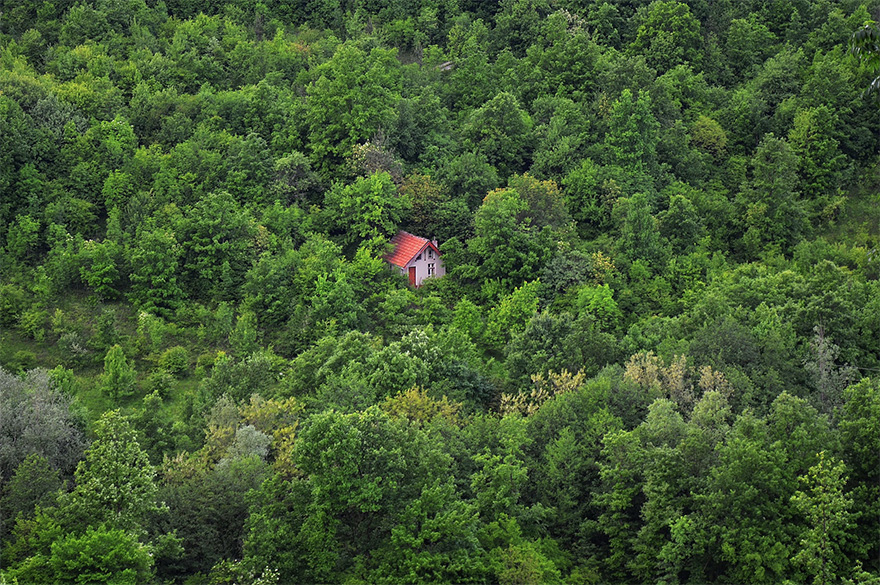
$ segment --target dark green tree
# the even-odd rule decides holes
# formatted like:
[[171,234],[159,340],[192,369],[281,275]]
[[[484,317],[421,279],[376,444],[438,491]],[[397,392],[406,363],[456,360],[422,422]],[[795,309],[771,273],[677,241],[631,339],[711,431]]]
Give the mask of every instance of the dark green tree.
[[178,307],[184,296],[179,280],[183,249],[178,242],[174,232],[170,229],[156,226],[154,222],[147,222],[138,228],[132,247],[128,249],[128,259],[131,270],[129,277],[131,284],[131,299],[140,308],[167,317]]
[[647,92],[641,92],[636,99],[629,89],[625,89],[611,107],[608,122],[608,132],[605,137],[604,145],[607,155],[608,163],[620,167],[634,176],[629,180],[635,185],[644,188],[649,177],[656,175],[658,168],[656,155],[660,126],[651,110],[651,99]]
[[0,494],[0,538],[5,542],[9,532],[18,517],[28,518],[32,517],[37,507],[49,507],[54,504],[58,491],[62,486],[62,482],[59,472],[51,468],[47,459],[39,454],[33,453],[19,464],[14,473],[4,485]]
[[485,156],[490,164],[494,166],[501,177],[507,177],[518,172],[522,172],[527,168],[533,146],[532,128],[533,124],[531,117],[521,107],[516,97],[508,92],[501,92],[474,112],[462,128],[462,134],[465,146]]
[[629,49],[631,53],[645,55],[650,65],[660,70],[667,70],[681,63],[688,62],[696,64],[700,61],[702,41],[700,29],[700,21],[692,15],[689,4],[674,1],[654,1],[649,5],[645,19],[639,26],[636,37]]
[[628,200],[625,218],[622,229],[620,245],[622,253],[627,260],[632,261],[642,260],[647,262],[652,269],[659,271],[665,262],[666,252],[660,240],[660,233],[656,219],[651,213],[651,209],[646,196],[641,193],[637,193]]
[[[865,24],[853,33],[850,42],[850,51],[860,59],[872,73],[880,69],[880,29],[875,22],[872,21]],[[866,90],[867,95],[874,94],[880,97],[880,77],[875,77]]]
[[743,187],[736,200],[739,209],[743,234],[742,241],[746,250],[752,257],[771,246],[784,252],[790,249],[809,228],[800,195],[797,171],[799,160],[786,141],[769,134],[762,141],[751,162],[752,178]]

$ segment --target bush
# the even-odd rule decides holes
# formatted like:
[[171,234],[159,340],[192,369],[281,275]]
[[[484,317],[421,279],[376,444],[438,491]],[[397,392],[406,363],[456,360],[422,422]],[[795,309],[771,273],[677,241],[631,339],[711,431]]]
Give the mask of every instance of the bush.
[[31,309],[24,312],[21,316],[19,323],[21,331],[31,338],[37,341],[42,341],[45,337],[46,328],[49,318],[48,314],[45,310],[39,309]]
[[163,399],[167,399],[175,382],[175,376],[164,370],[159,370],[150,374],[145,381],[145,389],[148,394],[155,392]]
[[25,292],[21,288],[11,284],[0,285],[0,325],[5,326],[12,326],[17,323],[26,304],[26,297]]
[[187,350],[180,346],[174,346],[163,352],[159,359],[159,366],[164,370],[178,379],[184,378],[187,374],[189,370],[189,355]]
[[35,368],[37,364],[37,359],[35,354],[30,351],[22,350],[20,351],[16,351],[13,356],[11,366],[18,372],[23,372]]
[[88,359],[90,352],[87,341],[79,334],[75,332],[63,333],[59,339],[57,345],[62,353],[62,359],[67,366],[72,367],[80,367],[84,365]]

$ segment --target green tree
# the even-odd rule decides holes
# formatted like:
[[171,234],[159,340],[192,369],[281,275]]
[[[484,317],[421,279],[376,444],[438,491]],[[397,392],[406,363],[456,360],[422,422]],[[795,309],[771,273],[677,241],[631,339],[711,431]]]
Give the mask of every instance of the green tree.
[[646,18],[639,26],[636,37],[630,47],[631,53],[645,55],[650,65],[664,71],[684,62],[698,63],[701,56],[702,37],[700,31],[700,21],[692,15],[689,5],[674,1],[654,1],[649,5]]
[[32,149],[35,142],[32,129],[19,103],[7,95],[0,95],[0,138],[5,146],[0,152],[0,192],[4,195],[0,207],[0,225],[6,226],[14,217],[22,212],[26,201],[20,201],[15,197],[10,196],[21,167],[32,161]]
[[415,579],[421,583],[457,583],[483,580],[487,571],[484,552],[477,538],[477,515],[471,504],[463,500],[451,481],[445,482],[438,480],[431,485],[426,486],[419,495],[397,514],[396,524],[391,530],[391,536],[386,545],[379,547],[370,556],[374,568],[367,576],[370,582],[391,584]]
[[490,192],[474,216],[476,236],[468,241],[468,250],[478,258],[479,266],[478,276],[482,279],[496,279],[501,285],[501,290],[509,290],[525,281],[537,278],[552,253],[549,229],[540,230],[532,227],[527,204],[517,192],[511,189],[503,189]]
[[584,286],[578,290],[577,301],[577,307],[580,313],[588,315],[605,331],[614,331],[621,321],[623,316],[616,302],[613,297],[613,293],[608,284],[603,284],[597,287]]
[[59,502],[63,514],[76,521],[75,527],[81,529],[86,526],[101,526],[137,534],[143,532],[151,515],[163,510],[157,499],[158,488],[155,482],[155,471],[146,453],[139,445],[135,431],[127,419],[117,410],[106,412],[95,424],[96,439],[86,452],[75,473],[76,487]]
[[546,0],[503,0],[499,4],[499,10],[495,16],[495,29],[493,33],[493,38],[504,46],[509,47],[516,56],[521,57],[525,55],[528,48],[535,44],[539,36],[542,23],[550,11],[550,3]]
[[[880,69],[880,28],[874,21],[869,21],[853,33],[850,42],[850,50],[854,54],[865,64],[869,71],[873,73]],[[866,90],[867,95],[873,94],[880,97],[880,76],[874,78]]]
[[485,339],[489,346],[500,350],[514,336],[525,329],[530,320],[538,308],[538,289],[540,285],[539,280],[525,283],[506,296],[490,311],[487,320]]
[[82,281],[100,295],[104,300],[114,300],[119,296],[120,280],[120,274],[119,265],[123,256],[121,246],[110,240],[99,242],[89,240],[83,243],[78,256],[82,263],[80,267],[80,274]]
[[449,192],[464,200],[467,204],[468,208],[472,210],[478,207],[487,193],[498,187],[501,183],[496,169],[488,163],[488,159],[481,154],[466,152],[454,158],[446,160],[437,170],[437,179],[446,186]]
[[751,13],[748,19],[733,19],[730,23],[726,37],[725,48],[728,59],[728,65],[738,78],[749,73],[771,55],[778,39],[760,19],[757,14]]
[[619,167],[598,165],[587,157],[562,180],[568,208],[572,216],[578,223],[582,233],[602,232],[612,227],[612,210],[618,198],[622,195],[623,181],[623,173]]
[[566,203],[556,183],[552,180],[540,181],[527,173],[523,175],[512,175],[508,182],[508,188],[515,190],[528,207],[525,213],[529,218],[531,225],[538,229],[548,226],[555,229],[562,229],[572,220],[566,208]]
[[725,153],[727,145],[728,139],[726,132],[716,120],[705,115],[701,114],[693,124],[690,132],[691,144],[710,155],[716,160],[720,160]]
[[636,193],[629,199],[620,240],[621,251],[626,259],[632,262],[640,260],[647,262],[655,271],[660,272],[665,263],[666,251],[661,243],[659,230],[656,219],[651,213],[651,209],[646,196],[642,193]]
[[408,202],[398,195],[396,187],[387,172],[376,172],[367,177],[358,177],[352,185],[335,184],[325,195],[325,207],[330,214],[335,233],[339,233],[345,249],[352,249],[362,243],[375,239],[390,238],[395,232]]
[[130,279],[131,283],[131,300],[141,309],[159,314],[169,318],[183,299],[184,294],[178,280],[180,272],[183,251],[174,232],[170,229],[159,227],[149,221],[137,228],[137,234],[132,245],[128,250],[128,258],[131,269]]
[[258,202],[264,204],[272,200],[269,189],[274,163],[267,142],[263,137],[251,131],[244,139],[235,138],[230,141],[226,160],[227,164],[225,182],[223,187],[243,202]]
[[315,69],[314,80],[307,88],[307,101],[306,120],[311,138],[309,145],[318,169],[324,179],[340,178],[343,167],[342,163],[355,145],[366,141],[394,118],[394,106],[400,98],[401,68],[395,50],[376,47],[367,52],[352,42],[340,44],[332,57]]
[[295,449],[296,466],[304,472],[310,494],[307,506],[308,514],[301,526],[297,540],[307,552],[306,561],[308,568],[305,579],[322,582],[340,582],[344,573],[358,564],[368,562],[369,552],[390,538],[394,516],[422,493],[423,487],[442,475],[449,461],[431,452],[424,437],[403,419],[393,419],[373,406],[364,412],[345,415],[331,411],[313,416],[300,434]]
[[[267,436],[249,431],[237,432],[238,410],[233,406],[232,411],[236,420],[232,427],[220,432],[230,431],[229,449],[220,460],[208,461],[198,456],[182,457],[165,465],[163,485],[159,494],[170,510],[164,525],[181,539],[185,554],[177,561],[162,570],[172,577],[208,571],[225,557],[241,558],[245,524],[249,507],[246,495],[253,490],[257,490],[269,474],[269,465],[255,453],[242,453],[248,450],[244,444],[249,441],[236,441],[239,435],[249,435],[263,444]],[[217,431],[217,425],[209,424],[207,429]],[[229,451],[239,449],[237,454]]]
[[256,222],[250,212],[244,208],[226,191],[207,194],[179,220],[174,234],[181,246],[183,255],[181,266],[181,284],[191,297],[227,300],[235,297],[256,255],[255,238],[257,230]]
[[277,159],[274,164],[274,179],[271,185],[272,194],[280,201],[288,205],[297,202],[309,201],[315,194],[317,186],[317,177],[311,167],[311,163],[306,155],[296,150],[287,155]]
[[605,137],[604,144],[609,164],[619,167],[632,174],[630,181],[635,185],[645,187],[645,182],[658,173],[657,153],[660,125],[651,111],[651,99],[648,93],[642,90],[635,99],[630,89],[625,89],[611,107],[608,120],[608,131]]
[[71,534],[52,544],[51,553],[48,562],[53,574],[53,583],[86,583],[114,585],[146,585],[153,582],[153,556],[148,546],[138,542],[137,537],[126,531],[102,526],[94,527],[90,526],[82,535]]
[[260,315],[260,321],[269,326],[279,326],[287,322],[294,312],[300,291],[295,281],[295,277],[302,264],[301,257],[297,250],[286,248],[276,255],[265,251],[248,272],[242,288],[244,295],[243,303],[246,309]]
[[791,498],[792,504],[807,517],[809,526],[801,541],[802,549],[791,559],[794,563],[803,566],[808,574],[812,575],[814,585],[826,585],[840,580],[842,571],[847,570],[848,560],[842,550],[844,542],[849,536],[852,499],[843,493],[846,482],[844,463],[827,456],[822,450],[817,464],[809,469],[808,473],[799,478],[807,491],[797,491]]
[[705,225],[693,203],[684,194],[675,194],[670,197],[668,208],[658,215],[660,235],[668,241],[676,255],[692,251],[706,233]]
[[104,371],[102,381],[103,390],[115,401],[133,394],[135,390],[135,385],[136,373],[133,367],[129,364],[122,347],[117,344],[112,346],[107,352],[104,359]]
[[782,251],[787,251],[806,233],[808,226],[798,187],[799,182],[797,177],[798,159],[786,141],[769,134],[761,142],[751,162],[752,178],[743,187],[735,200],[741,215],[741,225],[744,232],[742,239],[743,245],[750,255],[755,256],[769,247],[774,246]]
[[229,342],[236,355],[243,359],[256,351],[259,347],[257,342],[258,334],[256,314],[251,311],[245,311],[237,316],[235,328],[229,333]]
[[795,115],[794,124],[788,136],[792,152],[797,158],[800,187],[813,222],[819,224],[831,221],[836,217],[845,200],[842,196],[845,158],[840,151],[838,142],[834,136],[837,123],[836,117],[829,108],[824,106],[801,110]]
[[589,124],[579,105],[567,98],[539,98],[532,107],[536,110],[541,107],[535,114],[536,125],[535,134],[540,137],[533,156],[534,162],[530,171],[538,177],[545,179],[561,177],[574,168],[582,157],[583,149],[589,139]]
[[189,353],[183,346],[174,346],[163,352],[158,361],[159,367],[170,374],[179,379],[185,378],[188,373],[190,365],[190,358]]
[[486,157],[489,163],[495,167],[502,178],[525,170],[532,151],[532,133],[533,123],[531,117],[521,107],[516,97],[508,92],[501,92],[472,113],[462,128],[462,136],[467,147]]
[[137,146],[137,138],[131,125],[122,116],[117,116],[113,120],[97,122],[71,144],[66,147],[74,162],[67,180],[75,196],[95,205],[103,206],[105,202],[102,198],[103,190],[106,181],[113,171],[122,167],[132,158]]
[[876,560],[880,551],[880,545],[876,538],[876,519],[880,513],[880,386],[876,379],[866,378],[844,390],[844,403],[841,409],[839,426],[844,458],[849,472],[849,492],[854,501],[855,524],[852,555],[873,563],[872,570],[878,570]]
[[5,542],[9,531],[18,517],[27,518],[32,517],[38,507],[50,507],[55,501],[58,491],[62,486],[62,480],[57,470],[52,469],[47,459],[39,454],[33,453],[20,463],[11,477],[3,486],[0,496],[0,539]]
[[476,19],[462,19],[454,24],[448,35],[449,56],[443,55],[439,65],[450,59],[454,59],[456,64],[449,76],[449,82],[440,86],[443,97],[452,111],[464,111],[478,107],[491,99],[496,88],[494,82],[495,75],[489,59],[489,30],[484,19]]

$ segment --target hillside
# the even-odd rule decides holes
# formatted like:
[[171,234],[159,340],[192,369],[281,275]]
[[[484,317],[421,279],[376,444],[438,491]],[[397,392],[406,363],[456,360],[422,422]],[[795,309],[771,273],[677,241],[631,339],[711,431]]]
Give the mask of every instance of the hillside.
[[[876,583],[880,581],[880,127],[875,69],[848,50],[853,31],[880,18],[880,5],[856,0],[512,0],[230,1],[154,0],[0,1],[0,581],[7,583],[140,583],[206,585],[256,583]],[[412,287],[403,251],[400,270],[385,263],[399,230],[439,243],[422,286]]]

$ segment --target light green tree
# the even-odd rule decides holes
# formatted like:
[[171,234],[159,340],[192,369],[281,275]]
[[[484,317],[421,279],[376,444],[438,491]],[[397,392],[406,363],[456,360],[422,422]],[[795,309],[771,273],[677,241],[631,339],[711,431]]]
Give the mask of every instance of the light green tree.
[[126,417],[117,410],[106,412],[95,424],[96,438],[77,467],[75,474],[76,488],[62,499],[60,506],[70,517],[87,525],[97,526],[102,524],[111,529],[117,529],[135,533],[141,532],[149,516],[163,509],[157,501],[157,486],[155,482],[155,471],[146,453],[139,444],[135,431]]
[[386,172],[376,172],[367,177],[358,177],[352,185],[335,184],[325,195],[325,205],[336,232],[341,234],[340,238],[345,248],[351,248],[362,242],[378,238],[387,238],[393,235],[409,202],[399,195],[390,175]]
[[487,344],[500,350],[515,335],[525,329],[529,321],[538,309],[538,292],[541,282],[536,280],[522,285],[506,296],[490,311],[488,316],[485,337]]
[[799,479],[806,491],[798,490],[791,499],[792,504],[807,517],[810,526],[801,540],[801,550],[793,556],[792,562],[803,567],[809,575],[813,576],[813,585],[825,585],[839,581],[847,560],[841,549],[842,545],[849,535],[852,499],[843,491],[846,483],[845,464],[821,451],[818,463]]
[[127,531],[100,527],[89,527],[83,535],[71,534],[52,544],[49,562],[56,583],[80,583],[118,585],[138,585],[152,583],[153,556],[148,546],[138,542],[137,538]]
[[117,344],[110,348],[104,358],[103,389],[114,401],[133,393],[135,388],[135,383],[136,373],[133,367],[129,364],[122,348]]

